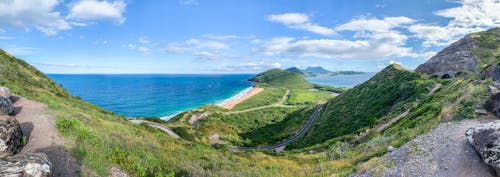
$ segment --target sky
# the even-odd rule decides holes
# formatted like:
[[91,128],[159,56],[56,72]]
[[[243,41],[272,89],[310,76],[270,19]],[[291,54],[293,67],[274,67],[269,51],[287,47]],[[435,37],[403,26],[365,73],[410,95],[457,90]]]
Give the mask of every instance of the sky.
[[220,74],[257,73],[272,68],[320,66],[333,71],[348,70],[375,72],[394,62],[408,69],[414,69],[452,42],[470,33],[500,26],[500,0],[341,0],[321,1],[299,0],[288,1],[280,0],[271,1],[265,0],[98,0],[0,0],[0,48],[33,65],[45,73],[92,74],[107,74]]

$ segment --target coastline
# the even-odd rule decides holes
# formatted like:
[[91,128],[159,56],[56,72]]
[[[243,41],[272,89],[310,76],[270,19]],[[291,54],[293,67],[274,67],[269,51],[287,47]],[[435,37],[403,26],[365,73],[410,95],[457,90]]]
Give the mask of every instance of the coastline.
[[232,109],[233,108],[240,103],[257,94],[263,91],[265,89],[263,88],[254,87],[250,87],[233,96],[229,98],[218,104],[217,105],[224,108],[228,109]]

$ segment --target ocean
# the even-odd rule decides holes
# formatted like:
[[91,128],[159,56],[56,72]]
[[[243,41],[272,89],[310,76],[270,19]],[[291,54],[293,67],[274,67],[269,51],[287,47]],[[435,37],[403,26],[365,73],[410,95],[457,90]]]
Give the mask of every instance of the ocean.
[[227,75],[196,75],[174,74],[116,75],[88,74],[83,75],[63,74],[48,74],[49,77],[69,91],[73,95],[78,96],[86,101],[104,108],[117,114],[123,115],[127,117],[159,117],[167,119],[175,114],[202,106],[206,104],[214,104],[221,103],[226,100],[252,86],[253,85],[245,80],[253,76],[249,74]]
[[331,86],[338,87],[344,87],[351,88],[368,80],[376,74],[376,73],[372,72],[370,73],[361,74],[345,75],[328,76],[310,77],[306,77],[305,79],[310,82],[315,84]]

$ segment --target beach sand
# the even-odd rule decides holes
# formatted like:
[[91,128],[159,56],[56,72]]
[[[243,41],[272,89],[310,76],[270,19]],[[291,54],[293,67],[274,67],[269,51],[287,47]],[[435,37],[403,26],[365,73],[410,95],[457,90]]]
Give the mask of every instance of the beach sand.
[[225,104],[221,105],[223,108],[230,109],[234,108],[235,106],[251,97],[265,90],[263,89],[265,88],[261,88],[253,87],[251,90],[244,95],[240,97],[233,100],[231,100]]

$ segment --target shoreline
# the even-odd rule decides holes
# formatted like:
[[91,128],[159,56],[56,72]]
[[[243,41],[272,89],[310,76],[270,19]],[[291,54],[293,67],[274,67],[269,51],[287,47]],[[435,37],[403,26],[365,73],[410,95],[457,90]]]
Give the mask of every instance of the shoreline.
[[216,105],[227,109],[231,109],[233,108],[240,103],[261,92],[265,89],[263,88],[254,87],[250,87],[233,96],[227,99],[222,102]]

